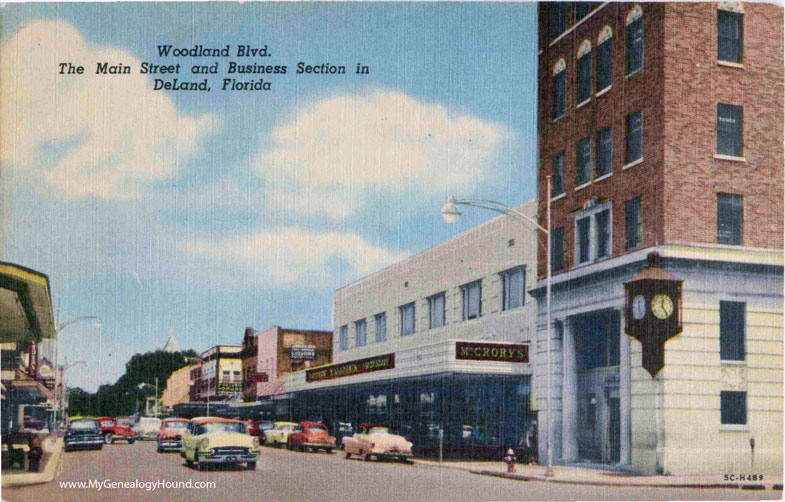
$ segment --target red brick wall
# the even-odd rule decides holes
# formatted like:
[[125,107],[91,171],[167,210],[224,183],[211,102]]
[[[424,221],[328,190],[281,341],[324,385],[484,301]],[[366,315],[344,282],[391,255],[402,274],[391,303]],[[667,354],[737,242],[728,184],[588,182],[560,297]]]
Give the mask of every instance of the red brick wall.
[[[783,216],[783,9],[773,4],[744,3],[744,69],[717,64],[717,3],[685,4],[674,3],[665,8],[665,89],[664,102],[666,135],[665,148],[665,241],[717,243],[716,193],[732,193],[744,196],[743,247],[782,248]],[[717,102],[744,106],[744,153],[746,163],[716,159],[716,114]]]

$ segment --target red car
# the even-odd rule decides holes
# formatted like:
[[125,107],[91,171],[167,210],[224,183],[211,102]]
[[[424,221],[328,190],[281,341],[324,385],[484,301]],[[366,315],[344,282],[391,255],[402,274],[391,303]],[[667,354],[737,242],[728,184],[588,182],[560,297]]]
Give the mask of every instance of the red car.
[[99,426],[101,430],[101,434],[105,444],[111,444],[117,440],[126,440],[129,444],[133,444],[136,439],[136,434],[132,427],[128,425],[123,425],[119,424],[117,419],[110,417],[103,417],[98,419]]
[[303,451],[307,448],[311,450],[323,449],[330,454],[335,447],[335,438],[329,435],[329,431],[324,424],[316,422],[300,422],[299,426],[288,436],[287,447],[290,450],[298,450]]
[[270,429],[274,426],[273,422],[261,420],[250,420],[245,422],[247,426],[247,428],[249,435],[259,438],[260,444],[264,444],[266,440],[266,436],[265,431]]
[[160,431],[157,437],[157,449],[158,453],[162,453],[166,451],[180,451],[183,445],[182,440],[182,434],[188,423],[188,419],[182,418],[167,418],[162,421]]

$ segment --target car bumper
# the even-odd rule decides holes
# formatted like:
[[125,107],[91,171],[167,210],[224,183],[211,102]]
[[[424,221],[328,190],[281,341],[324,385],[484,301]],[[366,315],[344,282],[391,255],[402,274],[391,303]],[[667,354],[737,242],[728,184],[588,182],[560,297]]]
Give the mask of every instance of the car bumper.
[[248,453],[250,454],[215,454],[210,456],[200,453],[198,460],[200,464],[226,464],[250,462],[256,462],[258,458],[258,454]]
[[310,448],[335,448],[335,444],[329,443],[325,443],[305,442],[307,443],[302,443],[302,446]]
[[69,448],[87,448],[99,446],[103,445],[103,439],[99,438],[94,439],[86,439],[66,440],[64,443],[65,446]]
[[381,451],[379,452],[373,452],[372,454],[378,457],[391,458],[400,458],[400,459],[412,457],[414,455],[410,452],[390,451]]
[[136,436],[135,437],[140,440],[153,440],[153,441],[157,440],[157,433],[152,433],[146,434],[148,433],[143,433]]
[[182,449],[182,441],[167,440],[163,440],[158,442],[159,448],[163,450],[178,450]]

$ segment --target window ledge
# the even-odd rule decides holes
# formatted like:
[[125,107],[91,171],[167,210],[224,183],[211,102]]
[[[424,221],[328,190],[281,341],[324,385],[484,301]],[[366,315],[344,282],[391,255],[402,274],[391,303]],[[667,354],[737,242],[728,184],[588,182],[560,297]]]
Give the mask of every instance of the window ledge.
[[566,112],[561,115],[557,117],[552,119],[552,122],[555,123],[559,121],[565,117],[566,116]]
[[595,183],[606,179],[612,176],[613,174],[612,170],[611,172],[605,174],[599,177],[598,177],[593,180]]
[[635,166],[643,162],[643,157],[641,157],[623,166],[623,170],[625,170]]
[[599,91],[594,95],[597,97],[598,97],[606,93],[611,90],[612,86],[608,86],[603,89]]
[[625,75],[625,78],[628,79],[633,77],[643,72],[643,67],[640,68],[632,72]]
[[553,202],[563,198],[566,197],[566,192],[563,192],[557,196],[551,197],[550,202]]
[[721,367],[722,366],[746,366],[746,361],[744,360],[720,360]]
[[587,99],[576,105],[576,109],[578,109],[589,103],[591,101],[591,97],[587,98]]
[[576,186],[574,190],[577,191],[578,191],[589,186],[593,182],[589,181],[577,186]]
[[736,162],[746,162],[746,158],[744,157],[730,156],[728,155],[716,154],[714,156],[715,159],[731,161]]
[[724,66],[734,68],[740,69],[744,69],[744,64],[742,63],[737,63],[728,61],[718,60],[717,64],[720,66]]
[[748,428],[747,424],[721,424],[719,431],[722,432],[749,432],[749,428]]

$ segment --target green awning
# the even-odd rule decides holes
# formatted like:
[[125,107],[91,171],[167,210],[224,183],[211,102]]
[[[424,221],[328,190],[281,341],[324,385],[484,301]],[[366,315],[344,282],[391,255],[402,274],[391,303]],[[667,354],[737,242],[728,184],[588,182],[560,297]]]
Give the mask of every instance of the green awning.
[[44,274],[15,264],[0,262],[0,343],[41,341],[56,336],[49,283],[48,277]]

